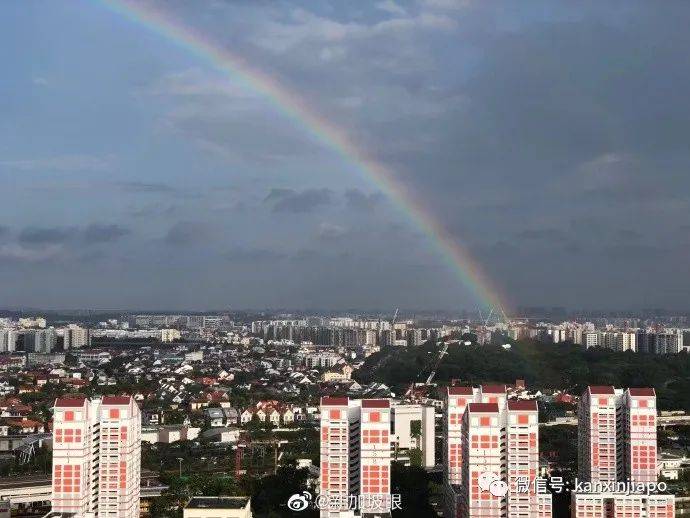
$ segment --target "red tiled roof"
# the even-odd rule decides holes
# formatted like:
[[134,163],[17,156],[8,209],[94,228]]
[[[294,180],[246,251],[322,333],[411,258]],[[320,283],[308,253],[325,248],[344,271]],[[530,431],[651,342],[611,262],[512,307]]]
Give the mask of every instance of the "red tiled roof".
[[347,406],[349,401],[347,397],[321,397],[321,405],[334,406]]
[[508,410],[513,411],[537,411],[538,409],[537,402],[533,400],[526,401],[514,400],[510,400],[507,402]]
[[448,387],[448,395],[473,395],[473,387],[467,386],[450,386],[452,387]]
[[131,396],[103,396],[102,401],[102,405],[128,405],[131,400]]
[[362,408],[390,408],[390,401],[386,399],[366,399],[361,401]]
[[613,386],[589,386],[588,389],[591,394],[606,395],[611,395],[615,393],[614,388]]
[[505,394],[506,392],[506,386],[504,385],[481,385],[481,387],[482,393],[501,394]]
[[630,388],[628,389],[631,396],[638,397],[655,397],[655,389],[647,387],[648,388]]
[[6,419],[5,422],[7,425],[25,428],[29,427],[34,428],[41,426],[42,424],[41,422],[29,419],[23,418],[25,419]]
[[86,398],[83,396],[75,396],[77,397],[72,397],[58,398],[55,403],[55,407],[66,407],[70,408],[77,407],[83,407]]
[[499,409],[498,408],[498,404],[494,403],[477,403],[473,402],[468,404],[467,410],[470,412],[479,412],[498,413]]

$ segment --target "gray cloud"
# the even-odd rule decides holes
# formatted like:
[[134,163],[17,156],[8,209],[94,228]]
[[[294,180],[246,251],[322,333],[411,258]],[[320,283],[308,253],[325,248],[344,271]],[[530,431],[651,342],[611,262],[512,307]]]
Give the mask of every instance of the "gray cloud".
[[81,171],[94,171],[101,172],[110,170],[112,166],[113,156],[104,157],[81,154],[74,154],[72,155],[65,155],[53,156],[45,158],[32,158],[0,161],[0,167],[6,167],[10,169],[27,172],[42,171],[70,172]]
[[335,241],[340,239],[349,235],[349,232],[347,228],[341,225],[336,224],[327,222],[322,222],[319,226],[317,230],[317,238],[324,241]]
[[372,193],[368,194],[358,189],[350,189],[345,192],[345,198],[349,207],[355,210],[371,211],[382,203],[384,199],[383,195],[379,193]]
[[325,188],[317,189],[307,189],[299,191],[291,189],[283,189],[273,188],[265,198],[264,201],[272,206],[273,212],[296,213],[307,213],[330,203],[333,198],[333,194],[331,190]]
[[528,229],[521,231],[518,235],[519,238],[536,241],[560,241],[566,239],[567,233],[559,229],[553,228],[543,228],[541,229]]
[[167,244],[177,246],[183,246],[202,243],[206,242],[210,236],[210,226],[206,223],[195,221],[180,221],[172,226],[165,235],[164,240]]
[[78,235],[78,229],[75,227],[27,227],[21,231],[18,237],[18,241],[23,244],[32,245],[47,245],[64,243],[73,239]]
[[267,249],[255,248],[234,248],[223,256],[230,262],[235,263],[255,264],[258,263],[270,263],[280,261],[286,258],[286,255],[282,253]]
[[164,194],[172,194],[178,191],[169,185],[161,183],[153,183],[134,181],[127,181],[125,182],[118,182],[118,186],[124,191],[132,193],[141,193]]
[[81,240],[84,244],[89,245],[111,242],[117,240],[131,232],[128,229],[117,224],[94,223],[82,228],[74,226],[58,227],[28,227],[21,230],[17,237],[17,242],[22,246],[45,247],[52,245],[61,245],[73,241]]
[[[77,120],[65,135],[39,116],[54,113],[49,103],[33,116],[8,114],[11,137],[36,147],[0,164],[0,174],[8,175],[5,220],[15,222],[31,205],[56,216],[47,223],[36,223],[35,212],[1,240],[3,264],[32,264],[31,275],[12,275],[9,267],[0,272],[3,295],[46,300],[45,283],[61,282],[60,297],[69,292],[75,307],[84,301],[112,305],[292,305],[322,307],[388,306],[473,308],[476,300],[438,256],[432,241],[407,221],[409,215],[369,188],[348,159],[304,127],[305,120],[325,120],[357,150],[353,157],[380,162],[391,180],[481,264],[491,281],[519,305],[628,306],[642,304],[686,308],[688,299],[687,246],[690,194],[690,106],[686,98],[690,83],[688,59],[690,3],[674,2],[658,5],[638,0],[619,3],[546,0],[501,3],[458,0],[378,0],[372,4],[286,2],[213,2],[211,8],[182,2],[165,3],[171,14],[235,52],[313,112],[314,118],[286,117],[274,103],[205,67],[169,56],[165,67],[131,67],[119,34],[103,31],[96,43],[106,48],[115,84],[80,95],[84,81],[76,59],[69,106],[56,106]],[[131,230],[120,259],[109,261],[109,267],[127,264],[127,275],[117,269],[85,279],[81,271],[68,275],[66,266],[75,262],[71,244],[85,245],[88,226],[94,214],[112,214],[111,229],[91,230],[97,241]],[[135,132],[105,131],[96,105],[111,107],[115,99],[122,116],[141,122]],[[117,166],[87,159],[110,147],[135,150]],[[68,139],[93,144],[80,159],[54,157]],[[93,178],[92,170],[110,166],[108,184]],[[142,137],[155,143],[155,152],[137,153]],[[34,100],[17,88],[18,106],[33,106]],[[247,246],[233,249],[215,237],[227,236]],[[52,171],[76,172],[38,181],[38,174]],[[77,23],[65,35],[84,40]],[[80,257],[99,257],[95,244]],[[216,189],[231,179],[233,193]],[[89,291],[75,292],[76,284],[89,285]]]
[[83,231],[83,239],[89,244],[103,243],[115,241],[129,234],[131,230],[116,224],[103,224],[95,223],[86,227]]

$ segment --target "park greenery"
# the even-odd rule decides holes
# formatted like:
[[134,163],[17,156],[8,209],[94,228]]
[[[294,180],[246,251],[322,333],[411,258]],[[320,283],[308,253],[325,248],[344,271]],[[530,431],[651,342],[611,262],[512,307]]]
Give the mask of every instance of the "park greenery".
[[[571,343],[549,344],[526,340],[513,342],[509,350],[497,345],[471,346],[451,344],[446,355],[439,364],[434,381],[440,384],[447,384],[454,380],[462,384],[501,383],[514,383],[516,379],[525,379],[528,388],[565,390],[577,395],[588,385],[613,385],[621,387],[633,387],[650,386],[656,389],[660,408],[690,410],[690,354],[659,355],[616,351],[604,349],[588,349]],[[369,357],[362,368],[355,371],[355,378],[361,382],[377,381],[385,383],[399,392],[411,383],[424,381],[432,369],[440,351],[441,345],[429,343],[415,348],[387,348]]]

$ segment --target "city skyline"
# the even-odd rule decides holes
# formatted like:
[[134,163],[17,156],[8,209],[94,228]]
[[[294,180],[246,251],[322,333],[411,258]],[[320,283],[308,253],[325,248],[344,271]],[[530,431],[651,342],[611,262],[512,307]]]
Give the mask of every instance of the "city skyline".
[[[510,309],[532,305],[634,309],[654,307],[685,310],[689,287],[685,262],[688,252],[687,106],[681,93],[690,85],[690,69],[681,55],[689,39],[682,23],[690,6],[673,2],[662,11],[642,2],[630,2],[623,13],[613,5],[539,2],[526,6],[444,1],[379,2],[356,8],[335,4],[283,3],[151,2],[139,12],[127,2],[63,2],[1,6],[3,18],[11,22],[0,37],[3,49],[23,49],[7,58],[6,79],[0,86],[5,117],[0,175],[7,196],[0,210],[0,306],[124,308],[255,307],[333,308],[385,307],[471,309],[491,303]],[[230,78],[221,66],[230,54],[240,75]]]

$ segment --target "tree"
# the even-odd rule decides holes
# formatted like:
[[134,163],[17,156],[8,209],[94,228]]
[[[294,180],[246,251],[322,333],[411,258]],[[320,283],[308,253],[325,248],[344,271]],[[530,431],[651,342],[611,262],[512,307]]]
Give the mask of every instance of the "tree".
[[422,467],[423,461],[422,454],[422,450],[419,448],[413,448],[409,450],[410,465],[414,467]]
[[393,515],[399,517],[436,517],[436,513],[430,504],[429,499],[431,495],[429,474],[423,468],[415,466],[407,467],[397,462],[393,462],[391,472],[391,494],[400,494],[401,509],[397,510],[393,510]]

